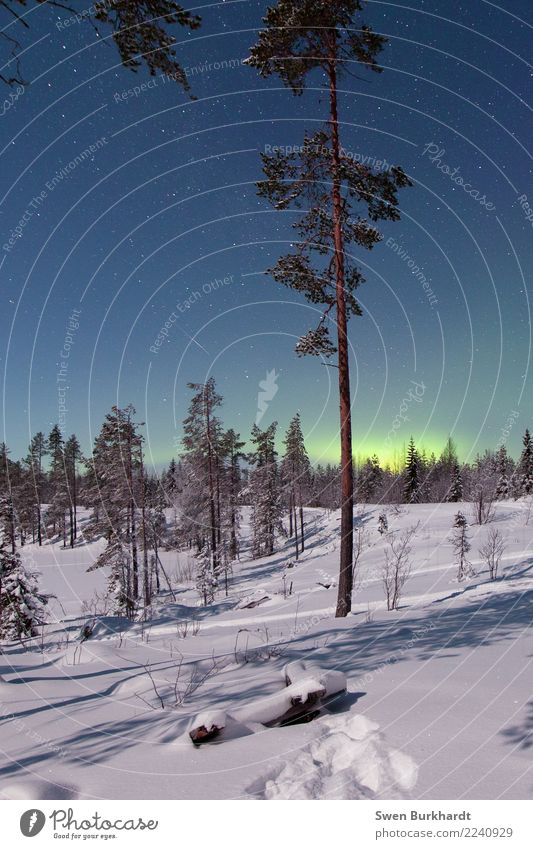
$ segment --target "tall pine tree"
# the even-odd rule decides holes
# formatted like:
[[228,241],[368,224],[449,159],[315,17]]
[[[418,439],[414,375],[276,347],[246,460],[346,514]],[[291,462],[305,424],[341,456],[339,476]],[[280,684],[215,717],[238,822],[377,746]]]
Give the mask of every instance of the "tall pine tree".
[[[142,459],[142,437],[137,430],[138,424],[134,422],[135,409],[131,405],[123,409],[114,406],[107,416],[95,441],[92,458],[87,461],[90,469],[91,487],[87,492],[93,511],[87,535],[95,537],[104,536],[108,544],[106,549],[97,562],[97,566],[107,566],[118,575],[114,564],[123,559],[118,548],[128,550],[128,569],[121,572],[128,583],[119,590],[128,599],[127,608],[131,615],[139,598],[139,517],[141,521],[141,542],[143,537],[144,521],[142,510],[144,481]],[[143,560],[143,586],[146,604],[146,587],[149,583],[146,573],[148,560],[145,556]]]
[[240,497],[242,485],[242,478],[240,462],[245,456],[243,450],[245,443],[233,429],[229,429],[223,435],[221,442],[221,452],[223,459],[222,499],[223,505],[223,534],[226,538],[229,561],[235,560],[239,554],[240,501]]
[[64,441],[60,428],[56,423],[49,434],[47,447],[50,459],[49,480],[51,492],[50,505],[48,509],[48,519],[52,521],[54,533],[58,532],[62,534],[64,547],[66,547],[66,526],[65,515],[69,505],[69,492],[65,466]]
[[202,559],[205,560],[207,550],[211,561],[213,574],[218,573],[219,550],[221,539],[221,494],[220,490],[222,458],[222,425],[216,412],[222,403],[222,398],[217,392],[214,378],[210,378],[205,384],[187,384],[193,393],[190,403],[188,415],[183,424],[183,444],[185,451],[182,458],[186,474],[186,485],[183,490],[182,513],[182,521],[185,531],[196,538],[198,551],[202,551]]
[[[328,111],[325,127],[310,135],[305,135],[301,153],[262,155],[265,180],[258,183],[258,193],[279,210],[294,208],[307,210],[294,224],[297,235],[293,252],[281,258],[270,272],[275,280],[303,293],[308,300],[323,307],[322,316],[317,327],[303,336],[296,348],[297,353],[337,358],[339,389],[341,454],[341,537],[337,616],[345,616],[350,612],[353,578],[353,474],[351,406],[347,324],[350,315],[361,315],[361,310],[354,293],[364,277],[346,252],[354,247],[371,249],[382,237],[372,223],[381,219],[399,219],[397,189],[411,184],[401,168],[380,171],[359,163],[345,153],[341,143],[338,112],[338,82],[354,62],[373,71],[381,71],[376,58],[387,40],[357,18],[364,5],[358,0],[280,0],[269,8],[264,19],[265,26],[247,61],[265,77],[275,74],[297,95],[303,92],[308,75],[316,70],[325,76],[328,94]],[[366,207],[369,221],[359,216],[354,208],[359,201]],[[335,329],[335,342],[329,337],[330,323]]]
[[78,465],[83,462],[81,447],[75,434],[73,434],[66,440],[64,448],[65,480],[68,498],[69,521],[70,531],[70,547],[73,548],[78,534],[77,516],[78,502]]
[[29,474],[31,491],[31,499],[36,518],[37,536],[38,546],[42,546],[43,532],[42,512],[43,494],[45,483],[45,476],[43,466],[43,462],[47,452],[47,442],[43,432],[38,432],[32,439],[25,462]]

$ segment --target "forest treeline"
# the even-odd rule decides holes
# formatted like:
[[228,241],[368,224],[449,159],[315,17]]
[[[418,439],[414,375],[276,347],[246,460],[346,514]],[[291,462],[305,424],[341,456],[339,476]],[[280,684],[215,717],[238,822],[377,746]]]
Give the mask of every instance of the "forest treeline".
[[[13,461],[5,444],[0,446],[0,566],[4,588],[9,575],[19,575],[23,593],[25,579],[17,549],[29,543],[59,542],[66,548],[103,538],[106,546],[90,569],[106,567],[107,589],[112,611],[133,617],[141,607],[146,611],[161,588],[172,590],[160,556],[160,551],[187,549],[195,560],[197,589],[207,605],[218,589],[227,592],[233,564],[240,556],[242,507],[249,506],[251,557],[256,558],[273,554],[280,539],[290,537],[293,556],[297,559],[307,544],[304,507],[340,508],[339,466],[310,463],[299,413],[294,414],[278,448],[278,423],[273,422],[263,430],[254,424],[248,443],[233,428],[225,429],[219,412],[223,401],[212,378],[204,384],[189,384],[191,395],[189,410],[183,424],[182,451],[160,475],[146,470],[143,430],[132,406],[111,408],[96,438],[90,456],[85,456],[75,434],[65,439],[56,424],[47,437],[42,431],[33,436],[26,457]],[[487,451],[468,464],[460,462],[453,441],[449,438],[440,456],[419,451],[411,438],[402,471],[395,471],[374,456],[357,465],[354,492],[355,502],[384,504],[473,501],[484,515],[495,499],[516,498],[533,492],[533,441],[526,430],[521,457],[515,462],[502,445],[497,452]],[[36,590],[36,578],[29,573],[31,586]],[[85,517],[82,527],[79,520],[81,509]]]

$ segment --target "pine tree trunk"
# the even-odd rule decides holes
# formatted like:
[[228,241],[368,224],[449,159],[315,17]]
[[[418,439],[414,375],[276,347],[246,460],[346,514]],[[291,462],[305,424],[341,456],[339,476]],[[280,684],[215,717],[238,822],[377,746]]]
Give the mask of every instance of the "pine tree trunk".
[[75,541],[77,538],[77,488],[76,473],[76,469],[74,468],[73,478],[72,485],[72,498],[73,520],[73,540]]
[[141,493],[141,510],[142,532],[143,554],[143,591],[145,608],[149,606],[151,602],[150,581],[150,576],[148,550],[146,530],[146,510],[144,464],[143,460],[142,447],[139,448],[140,457]]
[[289,537],[293,537],[293,494],[291,489],[289,497]]
[[11,503],[10,514],[10,522],[11,528],[10,527],[11,538],[11,542],[12,554],[16,554],[16,536],[15,517],[15,513],[12,501]]
[[128,416],[127,443],[128,449],[126,470],[130,500],[130,522],[131,542],[132,564],[132,590],[133,602],[136,602],[139,597],[139,574],[138,553],[137,538],[136,505],[133,478],[133,447],[132,430]]
[[133,599],[137,601],[139,594],[138,560],[137,545],[137,534],[135,512],[135,503],[132,498],[130,503],[131,533],[132,565],[132,591]]
[[336,61],[336,34],[332,57],[329,67],[331,132],[332,136],[332,177],[333,220],[336,278],[336,304],[340,416],[341,460],[341,536],[340,565],[336,617],[345,617],[351,610],[351,599],[353,583],[352,565],[353,553],[353,473],[351,407],[346,305],[344,286],[345,281],[344,268],[344,254],[342,224],[342,204],[339,171],[340,167],[340,147],[338,129]]
[[156,593],[159,594],[160,590],[160,579],[158,561],[159,560],[157,539],[154,536],[154,566],[156,585]]
[[69,507],[69,518],[70,540],[70,547],[73,548],[74,546],[74,525],[73,510],[72,503]]
[[238,552],[236,528],[236,488],[233,469],[232,472],[231,501],[231,521],[230,544],[230,560],[236,560]]
[[218,564],[217,541],[216,513],[214,484],[213,473],[213,464],[211,434],[211,424],[209,402],[206,394],[205,399],[205,414],[208,449],[208,479],[210,508],[211,538],[211,543],[212,563],[213,573],[216,573]]
[[292,499],[293,521],[294,528],[295,544],[296,560],[300,559],[299,558],[299,545],[298,528],[296,506],[296,495],[293,489]]
[[126,613],[129,618],[132,618],[134,613],[135,605],[132,595],[132,587],[131,572],[130,559],[128,555],[126,562],[124,581],[125,585],[126,607]]
[[220,481],[220,463],[217,455],[216,462],[216,501],[217,523],[217,548],[220,549],[222,541],[221,522],[221,504]]

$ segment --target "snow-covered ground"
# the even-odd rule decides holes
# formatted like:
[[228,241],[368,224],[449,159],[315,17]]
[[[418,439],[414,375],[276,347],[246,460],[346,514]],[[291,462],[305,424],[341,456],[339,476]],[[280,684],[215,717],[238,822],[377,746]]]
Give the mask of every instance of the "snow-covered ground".
[[[471,519],[470,505],[419,505],[386,510],[391,533],[419,524],[412,542],[413,570],[397,612],[386,612],[381,576],[386,541],[377,532],[378,507],[359,508],[358,525],[366,527],[370,541],[359,562],[353,613],[344,620],[334,619],[340,515],[307,509],[307,549],[293,568],[285,568],[293,553],[289,541],[273,557],[237,563],[227,597],[221,592],[212,606],[201,607],[192,581],[185,580],[193,559],[171,551],[162,556],[176,596],[162,592],[150,623],[129,624],[110,617],[99,619],[93,638],[79,645],[80,627],[94,615],[95,594],[105,591],[105,574],[85,571],[101,549],[101,542],[64,550],[57,544],[22,549],[23,557],[42,572],[43,589],[56,595],[49,608],[50,626],[23,647],[9,644],[0,659],[0,795],[6,798],[198,799],[243,798],[291,799],[312,798],[526,799],[533,791],[533,517],[523,502],[500,502],[493,525],[471,525],[473,577],[458,584],[449,534],[458,507]],[[259,726],[250,703],[284,688],[283,666],[294,659],[346,673],[349,689],[311,722],[279,728]],[[491,582],[477,552],[491,527],[497,527],[507,540],[499,580]],[[188,734],[196,716],[207,709],[229,715],[223,735],[195,749]],[[267,597],[255,608],[246,604]]]

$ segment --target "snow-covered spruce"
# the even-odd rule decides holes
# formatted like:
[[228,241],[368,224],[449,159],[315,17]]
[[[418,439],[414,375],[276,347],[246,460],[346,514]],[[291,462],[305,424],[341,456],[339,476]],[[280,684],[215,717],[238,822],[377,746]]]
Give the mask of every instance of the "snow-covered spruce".
[[269,556],[274,552],[276,535],[284,533],[282,522],[283,513],[281,483],[277,460],[277,453],[275,449],[275,441],[277,422],[273,422],[267,429],[261,430],[257,425],[253,425],[251,441],[254,447],[250,457],[250,461],[253,467],[250,477],[248,493],[252,507],[253,551],[254,557]]
[[38,574],[23,567],[18,551],[14,553],[3,544],[0,547],[0,638],[4,640],[14,640],[27,637],[35,636],[44,621],[44,608],[49,599],[39,591]]
[[463,513],[460,511],[455,515],[451,540],[457,564],[457,581],[462,581],[467,577],[473,574],[472,566],[467,557],[471,547],[468,530],[468,523]]

